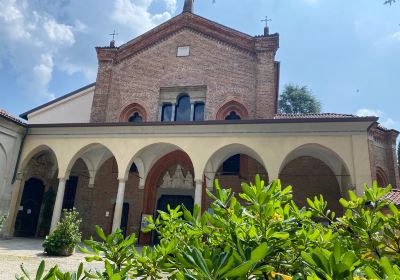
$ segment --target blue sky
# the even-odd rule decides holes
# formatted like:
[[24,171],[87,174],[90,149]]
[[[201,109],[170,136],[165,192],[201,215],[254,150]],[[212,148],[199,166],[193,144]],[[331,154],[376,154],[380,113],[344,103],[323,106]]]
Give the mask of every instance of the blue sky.
[[[288,82],[308,86],[321,101],[325,112],[352,113],[380,116],[382,124],[390,128],[400,129],[400,2],[389,7],[382,4],[383,0],[216,0],[196,0],[196,14],[252,35],[262,34],[263,28],[261,19],[268,15],[273,21],[269,23],[271,31],[280,33],[280,48],[277,54],[277,60],[281,61],[281,89]],[[117,46],[125,42],[180,13],[183,5],[183,0],[117,0],[113,1],[97,0],[0,0],[0,107],[16,115],[94,81],[96,77],[97,65],[94,47],[108,45],[111,31],[118,31]]]

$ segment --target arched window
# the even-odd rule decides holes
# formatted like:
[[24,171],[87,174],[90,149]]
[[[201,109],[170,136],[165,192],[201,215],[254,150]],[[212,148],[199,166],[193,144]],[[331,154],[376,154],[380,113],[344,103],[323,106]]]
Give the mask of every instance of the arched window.
[[198,103],[196,103],[194,107],[194,121],[203,121],[204,119],[204,110],[205,106],[204,103],[200,102]]
[[146,111],[143,106],[137,103],[131,103],[123,109],[120,115],[119,120],[121,122],[142,122],[146,121],[147,117]]
[[231,111],[225,118],[225,120],[240,120],[241,118],[235,111]]
[[221,107],[219,109],[216,115],[216,119],[219,120],[241,120],[248,119],[249,115],[247,110],[245,106],[240,103],[236,101],[232,100],[232,101],[227,102]]
[[380,168],[378,168],[377,171],[376,176],[376,180],[378,184],[378,186],[384,188],[388,186],[389,184],[387,177],[384,171]]
[[138,122],[142,122],[143,120],[142,116],[139,116],[141,115],[137,112],[136,112],[127,120],[130,122],[134,122],[132,123]]
[[172,117],[172,104],[164,104],[162,108],[162,112],[161,121],[166,122],[170,122]]
[[176,108],[175,121],[190,121],[191,119],[191,109],[190,98],[188,95],[184,95],[180,97],[179,97]]

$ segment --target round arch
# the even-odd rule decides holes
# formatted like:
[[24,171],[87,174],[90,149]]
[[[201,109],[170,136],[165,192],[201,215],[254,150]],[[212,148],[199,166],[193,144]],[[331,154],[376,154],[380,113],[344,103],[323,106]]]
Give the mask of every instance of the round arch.
[[208,189],[213,189],[213,183],[215,178],[215,174],[220,166],[228,159],[233,156],[237,154],[242,154],[252,158],[262,165],[262,166],[268,174],[268,169],[267,169],[263,160],[259,154],[255,150],[248,146],[243,144],[237,143],[231,143],[233,144],[226,145],[216,150],[208,160],[204,168],[203,167],[203,172],[206,178],[206,184]]
[[[67,161],[66,169],[64,174],[59,174],[65,178],[68,178],[73,166],[79,158],[82,158],[91,175],[95,176],[96,171],[98,170],[105,161],[112,157],[115,157],[112,151],[108,147],[103,144],[99,143],[93,143],[85,145],[84,147],[79,148],[79,150],[73,154],[72,158]],[[119,169],[118,165],[118,161],[116,161],[117,169]]]
[[145,122],[147,119],[148,118],[147,113],[145,109],[141,104],[137,103],[131,103],[124,108],[120,114],[119,119],[120,122],[129,122],[129,119],[136,113],[141,117],[143,122]]
[[129,161],[121,171],[123,172],[123,178],[127,179],[129,173],[130,167],[134,164],[136,165],[140,178],[140,187],[144,188],[145,181],[148,176],[149,171],[158,160],[164,156],[174,151],[181,151],[188,154],[184,149],[174,144],[166,142],[157,142],[159,143],[154,143],[143,147],[132,156]]
[[155,208],[157,188],[157,184],[165,173],[169,167],[173,166],[178,164],[190,171],[194,178],[194,168],[191,160],[187,153],[180,150],[175,150],[163,156],[156,161],[151,168],[148,173],[146,177],[145,185],[144,190],[143,209],[143,213],[153,213]]
[[334,151],[319,144],[311,143],[297,147],[286,155],[280,167],[279,176],[284,186],[292,184],[294,200],[302,206],[306,206],[306,198],[313,198],[322,194],[328,203],[328,207],[338,214],[342,214],[342,208],[338,202],[341,196],[347,196],[347,190],[353,188],[350,172],[344,160]]
[[36,155],[43,152],[49,152],[49,154],[57,170],[58,170],[59,165],[59,161],[56,152],[50,147],[46,145],[40,145],[35,147],[34,147],[26,153],[26,157],[25,155],[20,162],[18,170],[19,173],[23,173],[31,159]]
[[[285,157],[283,161],[280,166],[279,173],[280,174],[286,165],[291,161],[297,158],[304,156],[308,156],[319,159],[331,168],[333,172],[337,175],[342,175],[346,176],[351,177],[350,174],[348,166],[345,162],[336,152],[329,148],[319,144],[315,143],[308,143],[310,144],[305,144],[297,147],[288,153]],[[351,184],[351,178],[350,179]]]
[[248,119],[249,117],[248,115],[248,111],[244,105],[234,100],[231,100],[222,105],[219,109],[216,115],[216,120],[225,120],[225,119],[231,112],[235,112],[238,117],[243,120],[244,119]]

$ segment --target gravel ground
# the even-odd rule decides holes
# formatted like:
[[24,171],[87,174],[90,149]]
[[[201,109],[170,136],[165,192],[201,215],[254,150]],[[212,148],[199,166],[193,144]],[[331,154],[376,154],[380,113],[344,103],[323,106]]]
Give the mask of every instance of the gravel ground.
[[86,263],[84,257],[85,255],[81,253],[76,253],[69,257],[48,257],[43,254],[42,239],[13,238],[8,240],[0,239],[0,280],[10,280],[15,279],[16,274],[22,275],[20,265],[23,263],[27,270],[34,276],[38,266],[42,260],[46,260],[46,271],[57,264],[62,271],[75,271],[82,261],[86,270],[91,269],[102,269],[102,263]]

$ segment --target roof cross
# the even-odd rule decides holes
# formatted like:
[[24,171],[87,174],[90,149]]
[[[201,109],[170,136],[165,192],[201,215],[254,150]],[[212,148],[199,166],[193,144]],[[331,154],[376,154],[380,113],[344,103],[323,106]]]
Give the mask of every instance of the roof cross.
[[112,33],[108,35],[112,36],[112,41],[115,41],[115,36],[120,35],[114,31],[116,30],[114,30],[113,33]]
[[265,36],[269,35],[269,31],[268,22],[272,21],[272,19],[269,19],[268,16],[265,16],[265,19],[264,19],[260,21],[265,22],[264,32],[264,36]]
[[272,19],[269,19],[268,16],[265,16],[265,19],[261,20],[261,22],[265,22],[265,27],[268,27],[268,22],[272,21]]

